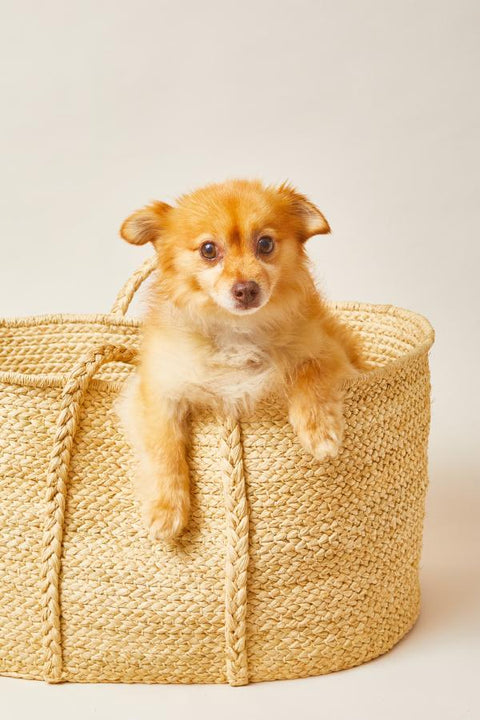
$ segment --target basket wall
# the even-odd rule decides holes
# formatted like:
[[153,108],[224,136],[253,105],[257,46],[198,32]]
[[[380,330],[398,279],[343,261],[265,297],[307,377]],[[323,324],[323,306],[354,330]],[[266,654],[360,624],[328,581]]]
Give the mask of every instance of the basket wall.
[[[190,527],[175,545],[153,544],[142,527],[131,490],[132,458],[112,406],[129,369],[118,361],[97,369],[93,380],[78,370],[76,383],[83,383],[77,424],[73,429],[66,416],[65,391],[68,376],[88,348],[99,342],[135,348],[139,323],[106,316],[91,319],[58,316],[45,321],[4,323],[0,336],[0,484],[0,673],[46,680],[148,682],[246,682],[321,674],[359,664],[389,650],[413,624],[419,612],[418,570],[427,479],[426,455],[429,420],[428,349],[433,338],[427,322],[414,314],[385,307],[344,305],[338,311],[362,332],[374,370],[346,386],[347,433],[339,458],[318,463],[301,448],[286,418],[286,410],[272,397],[237,424],[198,412],[192,420],[190,458],[193,504]],[[68,484],[51,486],[55,459],[68,465]]]

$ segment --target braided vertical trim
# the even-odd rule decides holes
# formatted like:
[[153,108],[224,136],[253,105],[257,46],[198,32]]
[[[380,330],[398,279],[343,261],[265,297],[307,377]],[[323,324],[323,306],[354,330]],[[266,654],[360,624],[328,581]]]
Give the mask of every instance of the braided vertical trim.
[[229,416],[225,423],[221,447],[223,458],[223,476],[226,519],[225,612],[226,666],[227,679],[230,685],[235,686],[248,684],[248,669],[246,639],[247,583],[249,524],[240,430],[239,423]]
[[70,375],[62,392],[61,404],[47,475],[46,515],[43,538],[41,562],[41,587],[43,607],[42,616],[42,624],[45,656],[44,679],[49,682],[60,682],[62,678],[62,646],[60,616],[60,573],[66,494],[66,483],[74,439],[82,402],[90,380],[102,364],[113,360],[131,362],[134,356],[134,350],[107,345],[90,351],[74,369]]

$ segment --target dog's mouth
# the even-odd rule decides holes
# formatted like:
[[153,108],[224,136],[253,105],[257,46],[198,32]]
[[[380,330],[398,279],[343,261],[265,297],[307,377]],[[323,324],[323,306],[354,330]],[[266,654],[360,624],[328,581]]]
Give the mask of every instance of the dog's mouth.
[[259,310],[262,305],[263,304],[259,302],[254,303],[256,304],[251,304],[235,303],[234,307],[229,310],[237,315],[252,314]]

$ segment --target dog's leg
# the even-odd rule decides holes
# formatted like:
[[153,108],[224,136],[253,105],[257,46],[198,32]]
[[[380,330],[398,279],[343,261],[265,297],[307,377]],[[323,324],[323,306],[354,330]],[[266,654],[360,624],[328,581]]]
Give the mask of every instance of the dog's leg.
[[310,360],[303,363],[298,367],[287,389],[289,400],[289,419],[303,447],[317,459],[336,456],[342,441],[344,429],[343,408],[343,400],[339,385],[342,374],[339,370],[338,364],[333,358],[324,362],[319,360]]
[[149,393],[141,391],[141,385],[138,381],[130,388],[129,395],[121,413],[128,434],[136,452],[138,463],[138,470],[135,479],[135,493],[140,504],[144,521],[152,538],[171,540],[180,534],[188,522],[190,503],[189,476],[186,455],[186,422],[187,408],[186,403],[173,401],[163,397],[152,397]]

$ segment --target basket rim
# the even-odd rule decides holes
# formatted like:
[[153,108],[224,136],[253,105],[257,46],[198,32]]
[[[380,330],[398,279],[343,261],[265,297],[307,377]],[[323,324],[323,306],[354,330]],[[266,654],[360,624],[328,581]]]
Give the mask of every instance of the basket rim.
[[[365,312],[376,314],[388,315],[409,321],[417,327],[425,338],[411,350],[380,367],[345,379],[342,384],[344,389],[358,385],[366,385],[383,377],[390,376],[429,351],[434,342],[435,332],[429,320],[421,314],[392,304],[382,304],[351,301],[334,301],[325,303],[332,310],[339,310],[347,312]],[[132,328],[140,328],[143,320],[139,317],[127,317],[110,313],[96,314],[71,314],[59,313],[18,317],[0,318],[0,328],[20,328],[67,324],[86,324]],[[23,373],[11,371],[0,371],[0,384],[45,387],[63,387],[70,372],[58,373]],[[115,390],[119,390],[125,381],[109,380],[94,378],[90,381],[92,387]]]

